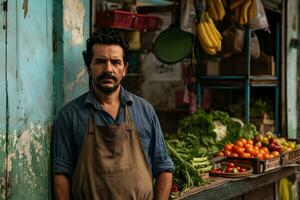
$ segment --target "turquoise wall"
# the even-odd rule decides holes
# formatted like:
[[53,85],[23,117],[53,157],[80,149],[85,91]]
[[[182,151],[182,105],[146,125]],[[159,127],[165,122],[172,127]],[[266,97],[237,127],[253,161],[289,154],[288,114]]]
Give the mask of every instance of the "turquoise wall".
[[[6,30],[1,27],[6,26],[6,12],[0,11],[0,199],[2,198],[1,196],[6,195],[1,191],[4,191],[5,183],[5,167],[6,147],[6,66]],[[3,5],[3,0],[0,0],[0,5]]]
[[[51,144],[52,125],[56,113],[64,103],[79,95],[87,90],[87,78],[81,55],[86,38],[89,34],[89,8],[90,2],[86,0],[8,0],[8,12],[0,11],[0,59],[0,149],[0,199],[20,199],[29,200],[52,199],[51,180]],[[7,29],[2,29],[3,25],[7,25]],[[1,5],[4,0],[0,0]]]
[[54,16],[54,21],[55,25],[54,29],[55,43],[55,77],[54,81],[55,89],[55,113],[57,113],[64,104],[69,101],[82,94],[88,90],[88,78],[82,57],[82,52],[85,48],[85,42],[90,33],[90,0],[64,0],[63,2],[59,1],[55,1],[54,9],[60,12]]

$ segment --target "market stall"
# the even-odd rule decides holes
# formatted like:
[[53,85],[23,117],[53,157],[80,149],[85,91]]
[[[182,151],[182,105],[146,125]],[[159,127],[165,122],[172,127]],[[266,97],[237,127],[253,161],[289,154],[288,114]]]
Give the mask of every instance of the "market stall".
[[[249,0],[182,0],[180,1],[162,1],[158,4],[145,5],[132,1],[131,9],[120,11],[116,9],[106,9],[95,12],[95,26],[106,26],[125,30],[131,42],[131,50],[134,55],[133,66],[124,85],[133,92],[142,95],[154,105],[160,119],[165,136],[167,148],[175,164],[175,169],[172,195],[173,199],[254,199],[258,197],[268,199],[286,198],[286,195],[292,195],[291,188],[292,181],[297,184],[297,174],[299,170],[300,148],[294,133],[290,134],[291,127],[288,121],[292,116],[289,107],[286,83],[291,82],[287,77],[286,47],[288,43],[285,28],[288,24],[287,1]],[[113,21],[103,21],[104,16],[108,16]],[[117,4],[120,10],[123,5]]]
[[294,175],[295,173],[299,173],[300,165],[295,164],[293,165],[285,166],[270,172],[261,174],[252,175],[247,177],[241,178],[223,178],[219,177],[217,178],[213,178],[212,182],[202,187],[195,188],[189,191],[180,197],[175,199],[186,199],[190,200],[197,199],[248,199],[246,200],[255,199],[276,199],[278,196],[278,182],[283,178]]

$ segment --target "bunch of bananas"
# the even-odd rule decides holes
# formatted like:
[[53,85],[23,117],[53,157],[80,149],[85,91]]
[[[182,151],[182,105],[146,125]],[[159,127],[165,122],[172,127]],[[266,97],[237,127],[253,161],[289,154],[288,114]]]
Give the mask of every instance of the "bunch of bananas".
[[282,200],[289,200],[294,199],[293,196],[294,196],[292,190],[292,185],[290,181],[286,178],[284,178],[280,180],[279,187],[279,199]]
[[211,55],[215,55],[218,51],[221,51],[222,43],[222,37],[221,35],[215,26],[215,25],[212,19],[208,16],[207,12],[204,12],[204,11],[200,13],[200,19],[198,23],[197,24],[197,36],[200,43],[205,52]]
[[257,11],[257,5],[256,0],[232,0],[230,4],[230,9],[237,20],[241,25],[248,24],[249,24],[252,19],[256,17]]
[[225,10],[223,4],[221,0],[207,0],[206,3],[207,1],[208,10],[208,14],[213,20],[217,21],[221,21],[225,15]]

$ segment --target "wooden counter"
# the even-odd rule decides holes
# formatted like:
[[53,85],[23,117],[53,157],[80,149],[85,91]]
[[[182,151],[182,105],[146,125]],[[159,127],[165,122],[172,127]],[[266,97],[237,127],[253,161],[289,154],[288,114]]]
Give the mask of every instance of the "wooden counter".
[[291,164],[291,165],[279,168],[272,171],[261,174],[254,174],[248,177],[240,178],[232,178],[212,177],[213,181],[209,184],[196,188],[191,189],[182,196],[175,199],[177,200],[181,199],[192,200],[215,200],[232,199],[237,200],[241,199],[245,200],[270,199],[278,199],[276,198],[278,191],[278,186],[277,182],[282,178],[290,176],[299,172],[300,170],[300,164]]

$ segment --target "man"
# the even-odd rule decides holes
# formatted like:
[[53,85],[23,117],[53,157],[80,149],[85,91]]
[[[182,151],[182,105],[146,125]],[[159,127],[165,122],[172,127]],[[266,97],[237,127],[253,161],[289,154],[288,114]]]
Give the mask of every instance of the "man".
[[[54,174],[54,186],[56,199],[106,199],[135,199],[139,200],[162,199],[168,199],[172,183],[173,163],[167,153],[158,118],[152,106],[145,100],[126,91],[120,84],[128,69],[128,43],[119,32],[111,29],[103,29],[92,34],[87,41],[86,49],[83,53],[84,60],[90,79],[90,91],[65,105],[59,114],[55,123],[53,168]],[[153,192],[153,177],[155,181],[155,187]]]

